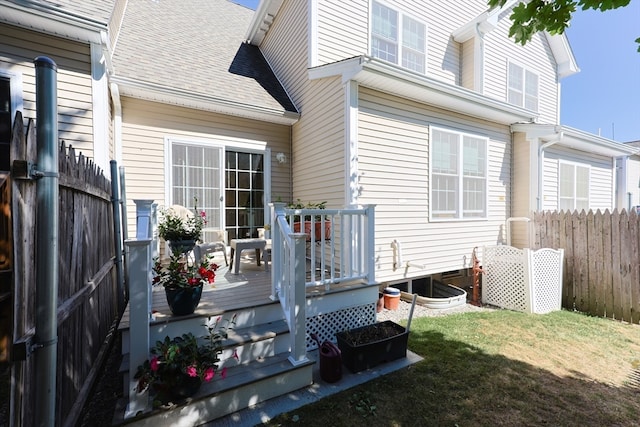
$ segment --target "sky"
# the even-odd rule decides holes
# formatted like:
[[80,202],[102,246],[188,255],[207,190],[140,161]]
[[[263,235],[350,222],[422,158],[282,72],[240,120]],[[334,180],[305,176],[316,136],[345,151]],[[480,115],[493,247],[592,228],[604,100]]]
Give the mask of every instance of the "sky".
[[[566,33],[580,72],[561,80],[561,97],[560,124],[621,142],[640,140],[640,54],[634,40],[640,36],[640,0],[632,0],[628,6],[604,12],[591,10],[575,12]],[[232,0],[255,10],[260,0]]]

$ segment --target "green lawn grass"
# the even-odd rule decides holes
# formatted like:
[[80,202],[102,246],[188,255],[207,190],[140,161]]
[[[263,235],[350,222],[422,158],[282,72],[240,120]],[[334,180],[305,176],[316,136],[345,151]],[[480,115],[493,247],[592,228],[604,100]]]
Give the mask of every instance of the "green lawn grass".
[[373,426],[635,426],[640,423],[640,390],[633,378],[637,378],[640,364],[640,326],[627,324],[565,311],[542,315],[533,315],[500,310],[413,319],[409,339],[409,349],[423,357],[423,361],[355,388],[336,394],[273,419],[266,425]]

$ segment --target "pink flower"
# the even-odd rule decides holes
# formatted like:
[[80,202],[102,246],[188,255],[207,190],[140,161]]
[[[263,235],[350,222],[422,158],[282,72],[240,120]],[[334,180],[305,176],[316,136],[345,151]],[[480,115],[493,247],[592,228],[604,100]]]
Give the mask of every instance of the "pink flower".
[[222,369],[221,375],[222,379],[225,379],[226,377],[227,369],[226,367]]
[[215,374],[215,372],[213,368],[211,367],[207,369],[204,374],[204,380],[207,382],[211,381],[213,378]]
[[237,360],[238,361],[239,361],[239,357],[237,351],[237,349],[234,349],[233,356],[233,358]]
[[191,377],[196,377],[197,375],[197,371],[195,367],[193,366],[188,366],[186,370],[187,375],[188,375]]
[[159,362],[157,357],[153,357],[150,362],[150,367],[153,372],[154,372],[158,371],[159,367]]

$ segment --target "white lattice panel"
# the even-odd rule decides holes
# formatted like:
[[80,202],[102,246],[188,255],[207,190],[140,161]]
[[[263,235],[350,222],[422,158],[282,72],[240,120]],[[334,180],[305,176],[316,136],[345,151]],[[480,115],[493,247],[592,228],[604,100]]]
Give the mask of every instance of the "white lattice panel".
[[483,262],[482,266],[485,273],[483,277],[482,292],[482,302],[488,304],[517,311],[528,311],[527,293],[525,290],[525,273],[523,259],[523,250],[508,246],[485,247],[483,251]]
[[345,330],[376,323],[376,303],[359,306],[352,307],[333,312],[327,313],[312,317],[307,318],[306,331],[306,345],[307,351],[317,349],[317,343],[311,338],[311,334],[316,333],[321,343],[327,340],[336,343],[335,333]]
[[545,248],[530,253],[528,257],[530,270],[532,294],[532,313],[543,314],[561,309],[563,250],[556,250]]
[[561,309],[562,276],[563,250],[543,249],[532,251],[528,249],[521,250],[510,246],[496,246],[494,247],[485,247],[483,253],[483,269],[485,273],[483,278],[482,295],[482,302],[488,304],[517,311],[542,314]]

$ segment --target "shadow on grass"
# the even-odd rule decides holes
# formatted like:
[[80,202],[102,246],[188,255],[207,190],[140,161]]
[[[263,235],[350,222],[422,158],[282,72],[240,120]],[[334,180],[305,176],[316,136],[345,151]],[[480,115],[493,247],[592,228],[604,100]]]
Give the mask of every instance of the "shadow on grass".
[[[408,348],[424,357],[423,361],[404,369],[280,416],[271,421],[266,425],[321,425],[354,426],[363,424],[405,426],[534,426],[543,425],[584,426],[633,426],[640,417],[640,392],[631,382],[628,386],[618,387],[584,378],[559,376],[530,364],[486,352],[463,342],[447,339],[440,332],[411,330]],[[368,405],[365,411],[361,404],[364,400]]]

